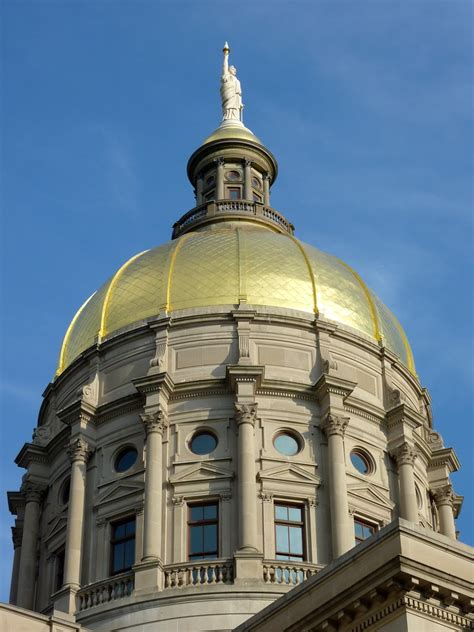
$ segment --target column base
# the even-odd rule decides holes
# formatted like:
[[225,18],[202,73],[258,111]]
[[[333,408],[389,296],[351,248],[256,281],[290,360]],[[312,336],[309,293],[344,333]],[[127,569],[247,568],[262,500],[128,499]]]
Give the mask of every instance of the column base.
[[77,609],[76,602],[76,596],[80,587],[75,585],[73,586],[66,586],[55,593],[52,597],[54,611],[59,611],[70,615],[74,615]]
[[163,566],[161,560],[157,559],[151,560],[143,561],[133,567],[135,574],[135,580],[134,595],[145,595],[151,593],[155,593],[163,590],[164,584],[164,577]]
[[247,582],[250,581],[263,581],[263,554],[256,550],[250,548],[240,549],[234,554],[235,568],[235,580],[237,584],[241,581]]

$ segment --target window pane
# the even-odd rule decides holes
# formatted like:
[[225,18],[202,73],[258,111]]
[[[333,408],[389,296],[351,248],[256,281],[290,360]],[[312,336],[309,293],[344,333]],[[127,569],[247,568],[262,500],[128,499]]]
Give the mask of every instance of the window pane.
[[115,527],[114,532],[114,539],[119,539],[124,537],[126,532],[126,528],[125,524],[120,524]]
[[203,551],[202,543],[203,537],[203,527],[197,526],[190,528],[190,554],[199,553]]
[[125,524],[126,535],[128,536],[136,534],[135,533],[135,520],[133,520]]
[[280,525],[276,525],[276,547],[277,551],[282,552],[289,552],[288,529],[286,526]]
[[277,554],[276,557],[277,560],[285,560],[287,561],[291,559],[291,557],[289,555]]
[[357,471],[364,474],[368,473],[369,469],[368,463],[366,461],[361,455],[356,452],[352,452],[350,456],[352,465],[354,466]]
[[192,452],[199,455],[209,454],[216,448],[217,444],[217,440],[215,436],[211,433],[201,432],[193,437],[190,447]]
[[204,542],[203,551],[215,551],[217,548],[217,525],[206,525],[204,528]]
[[236,200],[240,199],[240,191],[235,189],[230,189],[229,192],[229,196],[231,200]]
[[301,514],[302,512],[301,508],[295,507],[290,507],[288,508],[289,516],[289,520],[292,521],[301,522],[302,518]]
[[201,521],[203,518],[203,507],[201,506],[192,506],[190,509],[190,515],[191,521]]
[[135,463],[137,459],[138,454],[136,448],[126,448],[119,454],[116,460],[115,464],[115,468],[117,472],[124,472],[131,468]]
[[363,538],[364,537],[363,532],[363,524],[362,526],[359,522],[355,522],[355,533],[356,537],[361,538]]
[[132,567],[134,563],[135,559],[135,540],[130,540],[125,543],[124,558],[123,565],[123,569],[128,569]]
[[205,520],[216,519],[217,517],[217,505],[207,505],[209,506],[204,506],[204,516],[203,516]]
[[112,567],[113,572],[117,572],[117,571],[121,570],[122,566],[123,552],[123,544],[118,544],[114,546],[113,557],[113,569]]
[[291,553],[301,555],[303,554],[303,550],[302,529],[299,527],[289,527],[290,551]]
[[299,449],[299,445],[295,438],[289,434],[285,433],[281,433],[273,441],[275,449],[282,454],[286,456],[292,456],[298,453]]
[[276,505],[275,508],[275,516],[277,520],[288,520],[288,508],[284,506]]

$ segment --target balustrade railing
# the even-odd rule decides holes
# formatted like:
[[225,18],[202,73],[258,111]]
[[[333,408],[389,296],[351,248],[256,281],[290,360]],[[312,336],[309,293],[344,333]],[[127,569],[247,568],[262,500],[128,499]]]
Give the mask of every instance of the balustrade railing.
[[104,604],[113,601],[129,596],[133,593],[134,587],[134,576],[133,572],[127,572],[89,585],[82,588],[77,594],[77,610],[82,611],[98,605]]
[[229,584],[233,583],[234,577],[234,569],[233,562],[229,560],[208,560],[200,562],[192,562],[166,566],[165,569],[165,589],[169,588],[213,584]]
[[266,584],[297,585],[314,575],[321,569],[317,565],[300,562],[268,561],[264,561],[263,566],[263,579]]

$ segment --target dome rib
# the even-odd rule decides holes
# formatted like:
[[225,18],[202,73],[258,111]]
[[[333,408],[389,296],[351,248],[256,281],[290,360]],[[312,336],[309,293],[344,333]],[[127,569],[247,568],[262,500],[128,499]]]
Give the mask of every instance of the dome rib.
[[357,281],[361,287],[368,304],[371,316],[374,329],[374,336],[377,341],[382,341],[383,337],[380,325],[380,323],[376,306],[371,296],[369,288],[355,270],[354,270],[347,264],[339,258],[335,257],[354,277]]
[[171,307],[171,295],[172,277],[174,269],[177,256],[183,245],[194,233],[189,233],[182,236],[178,239],[175,247],[172,252],[168,267],[167,274],[166,289],[164,311],[169,312]]
[[76,323],[79,317],[86,306],[94,296],[97,293],[95,292],[90,296],[89,296],[76,313],[73,318],[67,330],[62,343],[59,356],[58,366],[55,375],[57,376],[61,374],[65,367],[65,355],[67,346],[69,342],[70,337]]
[[295,243],[302,255],[311,281],[313,294],[313,309],[316,316],[319,314],[317,295],[316,280],[312,270],[312,267],[307,254],[302,243],[291,235],[287,236]]
[[247,295],[246,272],[245,272],[247,265],[247,252],[245,238],[245,233],[240,228],[236,228],[237,241],[238,259],[239,283],[239,302],[243,301],[247,302]]
[[102,306],[99,334],[99,339],[103,339],[107,335],[107,330],[106,326],[109,306],[112,296],[113,291],[120,278],[129,265],[141,256],[145,254],[149,250],[145,250],[135,255],[125,262],[114,275],[107,290]]

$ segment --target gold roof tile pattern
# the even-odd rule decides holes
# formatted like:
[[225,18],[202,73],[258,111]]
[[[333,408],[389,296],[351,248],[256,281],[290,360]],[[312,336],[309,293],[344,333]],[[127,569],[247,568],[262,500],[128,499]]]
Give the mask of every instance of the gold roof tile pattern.
[[243,222],[223,224],[188,233],[179,238],[133,257],[84,304],[74,318],[66,333],[61,350],[57,374],[61,373],[83,352],[98,341],[102,341],[115,332],[158,315],[163,310],[171,312],[184,309],[227,305],[236,307],[243,298],[249,305],[287,308],[315,314],[351,328],[385,345],[414,373],[413,356],[403,329],[390,311],[368,288],[358,274],[342,261],[288,235],[272,231],[265,227]]

